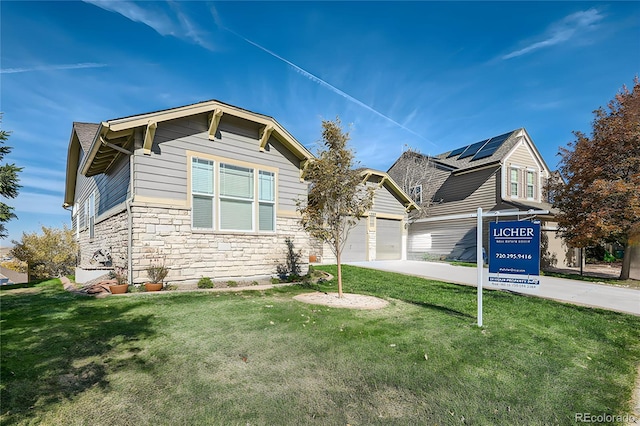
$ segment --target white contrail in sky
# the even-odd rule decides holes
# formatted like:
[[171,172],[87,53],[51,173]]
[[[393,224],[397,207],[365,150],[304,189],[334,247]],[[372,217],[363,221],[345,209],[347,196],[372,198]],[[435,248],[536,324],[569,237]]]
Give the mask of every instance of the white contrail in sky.
[[524,55],[530,52],[567,42],[573,38],[577,37],[588,31],[592,31],[597,27],[597,23],[605,17],[597,10],[593,8],[585,11],[580,11],[567,16],[561,20],[552,24],[550,28],[543,34],[543,40],[532,43],[525,47],[502,56],[502,59],[509,59]]
[[8,74],[41,71],[68,70],[73,69],[98,68],[108,66],[107,64],[99,63],[78,63],[76,64],[69,64],[49,65],[35,66],[31,67],[9,68],[0,69],[0,74]]
[[297,72],[344,98],[390,122],[410,133],[432,144],[435,144],[421,135],[403,125],[359,100],[341,90],[322,79],[307,71],[286,59],[266,48],[252,41],[232,30],[219,24],[223,28],[252,45],[285,63],[293,68]]

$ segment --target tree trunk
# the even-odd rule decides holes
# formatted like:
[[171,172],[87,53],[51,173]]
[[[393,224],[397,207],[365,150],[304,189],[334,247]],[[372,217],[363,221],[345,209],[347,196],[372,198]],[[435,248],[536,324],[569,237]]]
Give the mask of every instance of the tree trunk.
[[628,280],[630,275],[631,257],[631,245],[628,241],[625,247],[624,254],[621,271],[619,279],[622,280]]
[[336,250],[337,269],[338,281],[338,297],[341,298],[343,297],[342,287],[342,283],[341,262],[341,254],[339,250]]

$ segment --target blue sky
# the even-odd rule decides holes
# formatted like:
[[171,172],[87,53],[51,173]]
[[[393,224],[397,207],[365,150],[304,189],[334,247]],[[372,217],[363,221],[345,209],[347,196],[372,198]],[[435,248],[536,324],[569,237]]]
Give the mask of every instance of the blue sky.
[[427,154],[437,154],[524,126],[552,169],[557,165],[557,150],[572,140],[571,130],[590,131],[593,110],[611,100],[624,83],[629,87],[640,70],[640,2],[232,2],[124,1],[111,2],[93,1],[1,2],[0,111],[4,112],[2,128],[13,132],[8,142],[15,150],[5,159],[23,167],[20,196],[5,202],[14,206],[19,219],[8,223],[9,237],[0,241],[3,247],[26,232],[38,231],[41,225],[58,226],[70,222],[70,214],[62,208],[67,150],[73,121],[96,122],[214,99],[274,117],[301,142],[315,152],[322,120],[338,117],[351,128],[351,144],[363,166],[387,170],[407,145]]

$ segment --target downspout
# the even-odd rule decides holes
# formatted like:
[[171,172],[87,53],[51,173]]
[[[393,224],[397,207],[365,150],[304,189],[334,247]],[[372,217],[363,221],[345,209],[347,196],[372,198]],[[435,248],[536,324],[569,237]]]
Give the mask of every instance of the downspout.
[[132,256],[133,238],[133,222],[131,204],[133,200],[134,196],[134,187],[133,183],[134,179],[134,154],[129,156],[130,162],[130,181],[129,196],[125,202],[127,212],[128,226],[127,256],[128,283],[133,285],[133,272],[132,268],[133,262]]

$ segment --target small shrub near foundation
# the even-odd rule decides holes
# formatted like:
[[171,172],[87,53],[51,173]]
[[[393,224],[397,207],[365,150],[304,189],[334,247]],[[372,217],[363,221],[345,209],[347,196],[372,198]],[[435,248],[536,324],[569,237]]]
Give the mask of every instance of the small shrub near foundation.
[[214,286],[213,282],[212,282],[211,278],[207,277],[203,277],[198,281],[197,286],[199,288],[213,288]]

